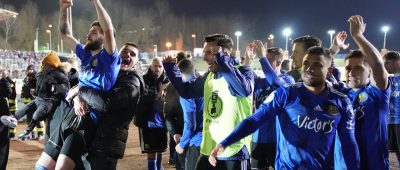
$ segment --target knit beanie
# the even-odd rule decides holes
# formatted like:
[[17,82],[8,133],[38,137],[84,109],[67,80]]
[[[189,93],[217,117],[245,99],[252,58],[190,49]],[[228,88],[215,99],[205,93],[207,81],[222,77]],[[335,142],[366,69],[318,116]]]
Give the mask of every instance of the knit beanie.
[[59,58],[55,52],[53,51],[52,51],[43,58],[42,63],[44,63],[56,68],[58,68],[61,64],[61,62]]

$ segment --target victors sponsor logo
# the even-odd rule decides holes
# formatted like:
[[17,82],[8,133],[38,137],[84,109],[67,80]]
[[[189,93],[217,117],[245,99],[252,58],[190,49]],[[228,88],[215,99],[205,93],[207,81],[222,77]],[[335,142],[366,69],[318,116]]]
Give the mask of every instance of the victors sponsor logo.
[[210,117],[214,118],[214,119],[219,117],[220,116],[222,112],[223,104],[221,99],[218,95],[218,91],[214,91],[211,96],[209,102],[208,100],[207,112]]
[[308,130],[312,130],[317,133],[321,131],[325,134],[331,133],[333,129],[333,125],[335,121],[336,120],[327,120],[329,121],[323,120],[319,120],[316,116],[315,118],[311,118],[308,116],[304,116],[298,115],[297,120],[298,129],[299,128],[303,128]]

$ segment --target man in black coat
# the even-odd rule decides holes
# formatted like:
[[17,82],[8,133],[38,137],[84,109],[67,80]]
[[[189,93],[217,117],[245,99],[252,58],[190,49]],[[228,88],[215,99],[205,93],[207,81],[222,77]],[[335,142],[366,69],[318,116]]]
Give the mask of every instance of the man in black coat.
[[[102,112],[102,116],[99,120],[97,129],[93,129],[91,125],[82,125],[82,127],[78,127],[78,131],[84,131],[83,140],[74,140],[78,142],[69,143],[67,139],[76,135],[69,130],[72,121],[76,118],[75,112],[84,111],[88,109],[80,110],[76,110],[66,101],[62,101],[60,105],[55,112],[49,124],[50,128],[50,141],[46,143],[44,151],[38,161],[36,166],[44,167],[48,169],[54,169],[57,158],[64,148],[73,147],[73,151],[79,152],[74,155],[80,155],[89,152],[86,158],[90,164],[88,168],[85,163],[85,169],[116,169],[117,161],[123,157],[128,136],[129,123],[132,121],[136,106],[141,95],[145,91],[143,79],[135,72],[135,66],[138,60],[138,53],[137,46],[133,43],[127,43],[121,48],[120,55],[122,61],[116,83],[111,90],[104,94],[82,86],[78,94],[79,102],[73,103],[79,108],[89,108]],[[83,165],[80,160],[75,163],[75,169],[83,169]]]
[[116,83],[112,89],[104,95],[89,88],[81,87],[78,95],[83,103],[87,103],[90,108],[102,112],[102,116],[99,122],[95,137],[89,149],[87,159],[90,163],[91,169],[116,169],[117,161],[123,157],[127,142],[129,125],[132,120],[141,95],[144,91],[144,83],[142,77],[134,70],[138,60],[138,47],[133,43],[126,43],[122,48],[120,52],[120,56],[122,60]]
[[[9,148],[10,141],[9,140],[9,128],[4,125],[0,123],[0,169],[6,169],[7,163],[8,162]],[[3,73],[3,70],[0,70],[0,116],[7,115],[9,115],[9,110],[6,98],[11,95],[12,91],[9,81],[6,79]]]

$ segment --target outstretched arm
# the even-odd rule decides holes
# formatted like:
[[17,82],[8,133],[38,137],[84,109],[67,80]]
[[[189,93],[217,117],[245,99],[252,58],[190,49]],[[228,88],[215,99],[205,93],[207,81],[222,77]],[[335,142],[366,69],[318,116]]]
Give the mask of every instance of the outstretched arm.
[[98,20],[99,21],[101,26],[104,33],[105,40],[104,43],[104,48],[106,49],[107,53],[111,55],[113,54],[116,47],[116,44],[114,36],[114,30],[111,19],[109,15],[102,5],[100,1],[101,0],[91,0],[95,7],[97,12]]
[[358,15],[354,15],[356,16],[352,16],[347,20],[350,24],[350,31],[351,35],[358,46],[365,56],[367,63],[371,66],[373,78],[375,81],[375,86],[382,90],[386,90],[388,86],[388,74],[384,66],[384,64],[381,56],[379,51],[365,38],[363,34],[365,30],[366,26],[366,23],[364,22],[362,17]]
[[73,1],[71,0],[60,0],[60,8],[59,23],[59,27],[61,38],[64,43],[65,46],[70,49],[75,51],[75,48],[78,43],[78,41],[72,36],[71,31],[71,26],[69,22],[69,19],[67,11],[68,8],[72,7],[73,3]]

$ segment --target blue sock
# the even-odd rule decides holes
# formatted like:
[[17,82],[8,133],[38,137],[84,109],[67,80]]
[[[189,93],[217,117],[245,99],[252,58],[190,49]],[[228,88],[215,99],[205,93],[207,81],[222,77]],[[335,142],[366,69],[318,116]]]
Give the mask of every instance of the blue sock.
[[46,167],[43,166],[38,164],[37,162],[35,165],[35,170],[47,170]]
[[156,162],[157,166],[157,170],[161,170],[162,164],[161,166],[162,160],[162,153],[157,153],[157,158]]
[[157,169],[156,164],[156,160],[153,158],[149,158],[147,159],[148,165],[148,170],[157,170],[156,167]]

